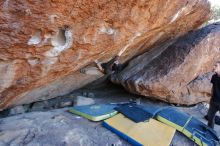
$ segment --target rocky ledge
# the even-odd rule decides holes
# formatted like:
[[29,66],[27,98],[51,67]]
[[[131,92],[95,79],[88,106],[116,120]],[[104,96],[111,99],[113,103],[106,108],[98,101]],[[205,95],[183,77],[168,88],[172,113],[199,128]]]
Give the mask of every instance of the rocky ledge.
[[210,83],[211,77],[213,73],[211,72],[215,63],[220,60],[220,23],[215,23],[217,24],[212,24],[191,32],[177,39],[170,40],[137,57],[131,61],[130,61],[128,66],[121,72],[117,74],[112,75],[111,80],[115,83],[122,85],[126,90],[133,93],[155,98],[170,103],[183,104],[187,105],[194,104],[201,102],[209,102],[211,93],[211,88],[212,84]]

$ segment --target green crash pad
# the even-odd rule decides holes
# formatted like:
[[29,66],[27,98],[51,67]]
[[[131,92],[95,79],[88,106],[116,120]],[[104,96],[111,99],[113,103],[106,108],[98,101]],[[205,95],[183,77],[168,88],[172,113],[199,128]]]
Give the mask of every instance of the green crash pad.
[[116,104],[94,104],[92,105],[76,106],[70,108],[69,111],[70,112],[77,115],[81,116],[92,121],[100,121],[111,117],[117,114],[118,112],[113,109],[118,105]]

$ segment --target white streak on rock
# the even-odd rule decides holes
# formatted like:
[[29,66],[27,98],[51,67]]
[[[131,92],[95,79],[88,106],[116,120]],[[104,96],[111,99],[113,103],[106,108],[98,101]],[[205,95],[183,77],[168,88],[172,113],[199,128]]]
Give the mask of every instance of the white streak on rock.
[[46,58],[41,62],[43,66],[42,70],[43,69],[41,76],[43,77],[46,76],[51,69],[52,65],[56,63],[58,60],[58,58],[56,57],[50,57]]
[[40,43],[41,41],[41,30],[37,30],[33,36],[29,39],[27,44],[30,45],[36,45]]
[[9,13],[9,1],[11,0],[3,0],[5,1],[2,6],[2,9],[3,15],[8,22],[8,24],[9,24],[13,23],[11,19],[11,13]]
[[137,37],[141,36],[141,33],[137,32],[136,32],[134,36],[130,39],[127,45],[121,49],[121,50],[118,54],[120,57],[122,55],[131,44],[133,44],[133,42]]
[[5,2],[3,4],[3,9],[4,11],[8,11],[9,1],[10,0],[5,0]]
[[58,59],[57,57],[50,57],[52,58],[47,58],[43,61],[42,62],[43,65],[45,66],[49,66],[56,63]]
[[109,27],[109,28],[102,26],[100,29],[101,34],[102,33],[105,33],[109,35],[110,35],[114,34],[116,30],[112,28]]
[[54,47],[50,50],[45,53],[45,56],[49,57],[53,57],[57,56],[63,51],[70,48],[71,47],[73,42],[73,38],[72,33],[70,29],[64,29],[66,30],[60,29],[57,33],[56,35],[51,38],[51,43]]
[[176,19],[177,21],[177,19],[180,15],[186,8],[187,7],[184,7],[180,9],[172,18],[170,22],[171,23],[175,21]]
[[15,66],[15,62],[0,62],[0,92],[1,92],[6,88],[10,87],[14,79],[16,73],[15,70],[16,70]]
[[39,59],[28,59],[28,63],[32,66],[34,66],[39,63]]

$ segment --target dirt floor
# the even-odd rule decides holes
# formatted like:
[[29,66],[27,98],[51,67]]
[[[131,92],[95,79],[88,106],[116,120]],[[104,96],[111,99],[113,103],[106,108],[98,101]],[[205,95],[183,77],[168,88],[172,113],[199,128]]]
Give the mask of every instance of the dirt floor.
[[[55,100],[50,101],[45,104],[45,102],[39,102],[37,105],[39,106],[32,106],[31,112],[21,114],[0,119],[0,146],[14,145],[43,146],[47,146],[58,145],[56,146],[65,145],[83,146],[85,145],[122,146],[131,145],[113,133],[101,126],[101,122],[92,122],[80,117],[67,112],[67,108],[56,109],[48,108],[48,103],[53,103]],[[123,88],[109,83],[101,86],[94,84],[92,84],[84,88],[74,91],[68,95],[62,96],[63,102],[62,100],[63,105],[72,106],[70,102],[74,105],[78,105],[96,103],[112,103],[125,102],[129,101],[134,100],[144,106],[155,105],[162,107],[167,105],[167,103],[157,101],[149,100],[148,98],[128,93]],[[208,122],[203,118],[207,111],[206,104],[201,103],[191,107],[176,107],[181,110],[192,115],[200,120],[205,123]],[[173,146],[195,146],[194,142],[190,140],[179,132],[176,132],[171,144]],[[215,129],[220,137],[220,126],[215,125]],[[46,109],[48,110],[41,110]]]

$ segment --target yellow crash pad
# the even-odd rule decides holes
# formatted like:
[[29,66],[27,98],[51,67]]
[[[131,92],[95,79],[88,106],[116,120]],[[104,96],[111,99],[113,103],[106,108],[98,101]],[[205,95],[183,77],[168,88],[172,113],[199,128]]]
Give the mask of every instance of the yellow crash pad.
[[113,117],[104,121],[104,126],[111,130],[120,136],[121,136],[126,139],[132,143],[133,143],[134,140],[137,145],[153,146],[169,146],[175,133],[175,129],[160,122],[153,119],[151,119],[148,121],[144,122],[136,123],[127,118],[123,115],[119,113]]

